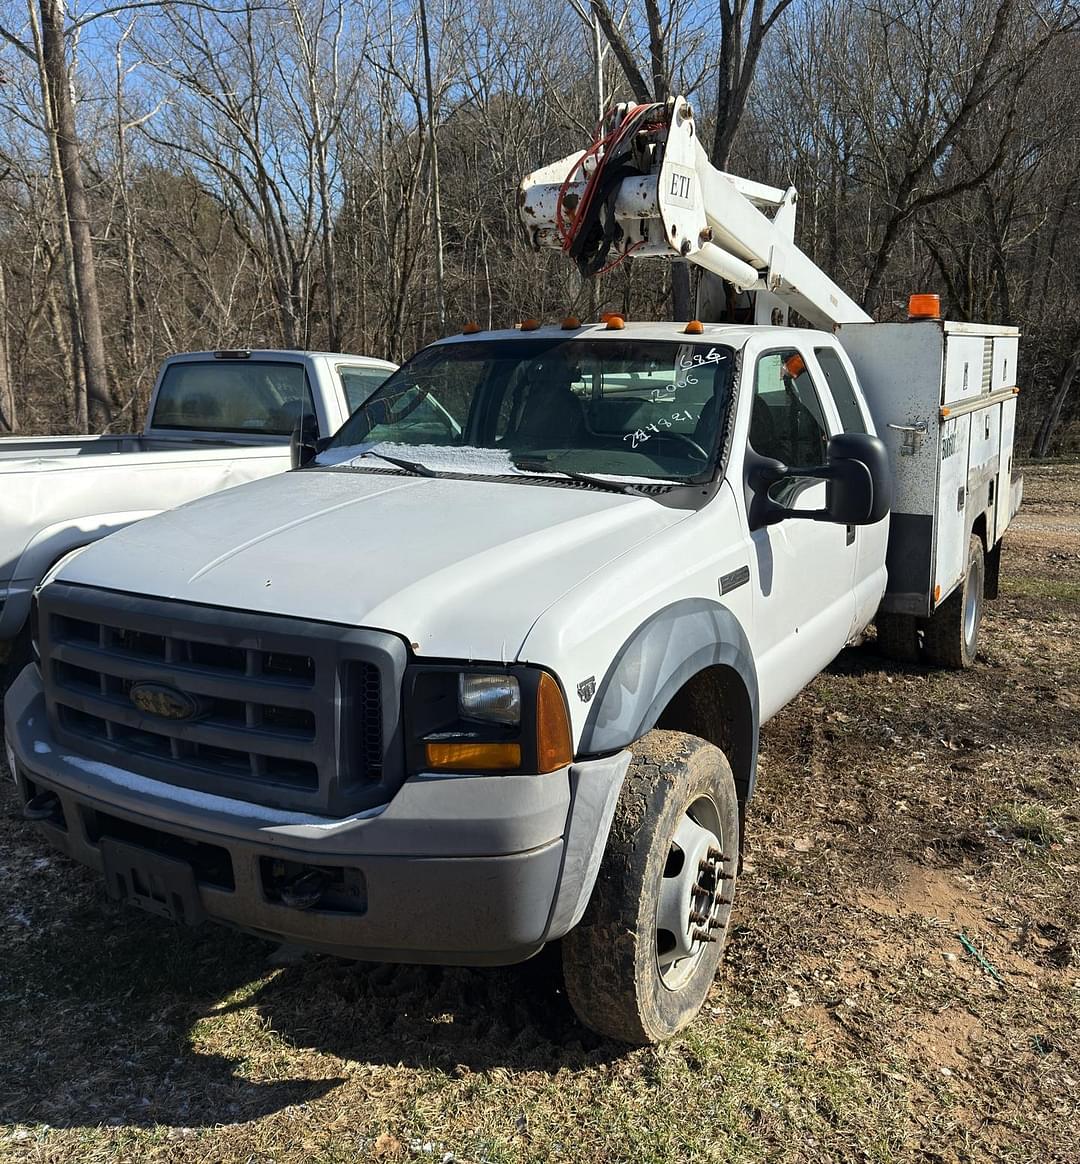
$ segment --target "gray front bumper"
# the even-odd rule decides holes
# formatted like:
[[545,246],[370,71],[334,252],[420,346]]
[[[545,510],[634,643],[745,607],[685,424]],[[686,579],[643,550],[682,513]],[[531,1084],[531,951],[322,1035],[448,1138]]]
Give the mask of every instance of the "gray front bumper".
[[[126,837],[145,829],[145,846],[152,850],[163,835],[224,849],[232,863],[233,889],[199,881],[198,894],[206,916],[250,932],[329,953],[368,960],[500,965],[525,959],[575,925],[588,902],[630,753],[584,762],[544,776],[419,776],[408,779],[386,807],[340,820],[283,811],[176,787],[61,751],[50,730],[40,676],[28,666],[6,695],[5,726],[23,802],[44,791],[55,791],[63,807],[64,825],[37,824],[53,845],[87,866],[104,871],[99,839],[109,820],[123,822]],[[292,909],[266,896],[260,869],[261,857],[357,870],[367,890],[362,910]]]

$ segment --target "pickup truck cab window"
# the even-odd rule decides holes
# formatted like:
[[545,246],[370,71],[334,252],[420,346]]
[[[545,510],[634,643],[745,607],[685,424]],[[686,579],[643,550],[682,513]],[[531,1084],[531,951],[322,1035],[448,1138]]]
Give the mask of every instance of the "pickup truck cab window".
[[151,425],[155,429],[169,429],[288,436],[304,413],[315,414],[315,405],[302,364],[282,361],[226,361],[211,359],[204,361],[177,362],[167,367],[160,383]]
[[756,364],[750,428],[750,442],[755,452],[793,466],[823,465],[829,433],[822,406],[805,360],[795,348],[767,352],[759,357]]
[[868,429],[850,379],[837,352],[830,347],[817,347],[814,352],[837,408],[844,431],[850,433],[867,433]]
[[356,410],[386,378],[390,370],[386,368],[352,365],[338,365],[337,370],[345,396],[347,408],[350,414]]
[[[396,445],[411,446],[410,459],[434,467],[473,473],[588,473],[680,483],[709,479],[717,468],[719,436],[730,400],[734,353],[728,346],[666,341],[546,337],[533,340],[492,341],[440,344],[421,353],[388,379],[340,430],[321,462],[340,465],[344,459],[337,450],[362,452]],[[468,457],[446,458],[446,448],[470,451]]]
[[[750,444],[759,455],[773,458],[793,467],[806,467],[824,464],[830,434],[820,398],[803,355],[797,349],[787,348],[764,353],[758,359],[755,367],[754,390],[750,426]],[[811,478],[784,477],[770,488],[769,496],[779,504],[791,506],[815,484]]]

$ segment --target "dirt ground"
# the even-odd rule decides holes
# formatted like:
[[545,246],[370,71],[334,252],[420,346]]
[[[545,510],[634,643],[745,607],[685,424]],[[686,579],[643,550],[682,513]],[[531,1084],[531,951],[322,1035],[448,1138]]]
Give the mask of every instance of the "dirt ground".
[[989,605],[978,666],[964,675],[885,664],[871,642],[846,652],[764,731],[760,784],[749,815],[749,847],[730,950],[702,1017],[667,1047],[627,1052],[577,1027],[547,956],[507,970],[377,967],[312,957],[275,964],[265,943],[210,927],[184,931],[107,902],[98,879],[53,854],[17,817],[10,783],[0,797],[0,1159],[70,1164],[103,1161],[459,1161],[761,1161],[1080,1162],[1080,465],[1027,468],[1026,501],[1006,543],[1000,600]]

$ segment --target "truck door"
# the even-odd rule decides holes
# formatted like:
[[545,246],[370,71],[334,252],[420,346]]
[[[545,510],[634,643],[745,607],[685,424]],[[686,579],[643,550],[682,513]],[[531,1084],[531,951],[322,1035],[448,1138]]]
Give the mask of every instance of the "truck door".
[[[874,618],[886,585],[885,559],[888,536],[888,521],[881,521],[872,526],[854,527],[857,551],[854,566],[853,586],[855,599],[855,621],[852,629],[853,633],[861,630]],[[813,349],[822,377],[817,381],[826,385],[835,407],[842,431],[849,433],[872,433],[868,412],[854,389],[855,373],[844,352],[830,345],[820,345]]]
[[[755,579],[754,649],[758,662],[763,718],[788,701],[843,648],[850,635],[855,615],[854,581],[857,546],[853,529],[824,522],[790,519],[752,532],[752,569]],[[755,452],[797,467],[824,465],[828,439],[840,428],[832,410],[826,410],[805,355],[792,345],[764,351],[755,360],[748,442]],[[825,507],[825,482],[787,477],[773,485],[769,495],[791,509],[819,510]]]

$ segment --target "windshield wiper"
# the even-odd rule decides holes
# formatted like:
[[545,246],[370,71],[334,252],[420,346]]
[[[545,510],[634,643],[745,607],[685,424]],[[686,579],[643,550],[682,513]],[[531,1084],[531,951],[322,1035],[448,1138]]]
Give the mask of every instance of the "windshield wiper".
[[436,471],[421,463],[391,456],[372,450],[367,450],[357,455],[357,459],[365,457],[374,456],[407,472],[421,476],[434,478],[440,476]]
[[631,483],[615,481],[571,470],[549,468],[545,463],[521,460],[513,462],[516,468],[530,474],[535,474],[551,478],[565,478],[607,491],[637,496],[646,496],[642,489]]

